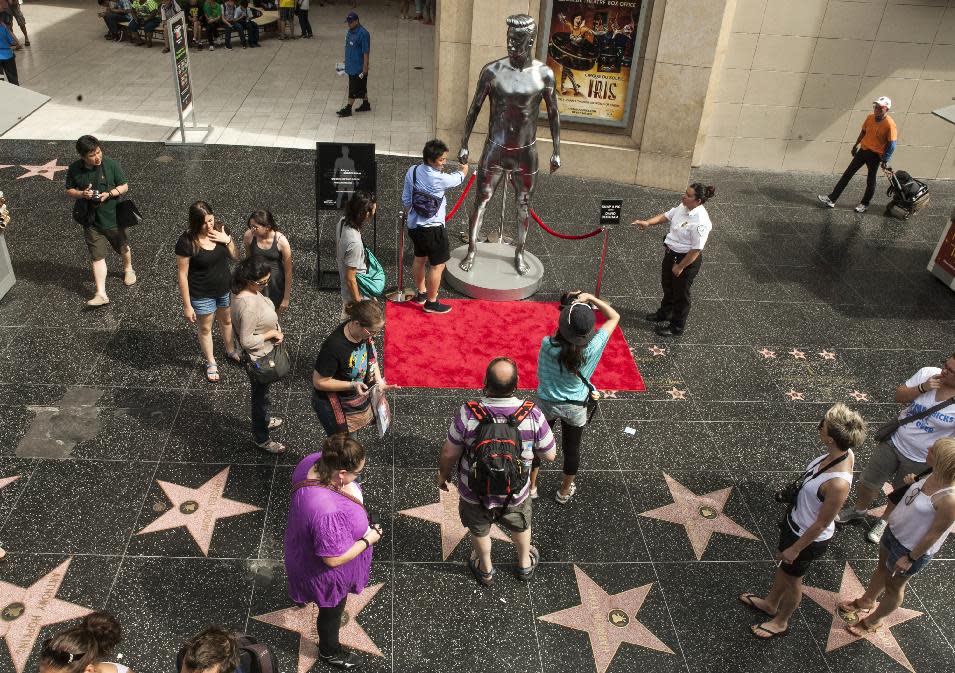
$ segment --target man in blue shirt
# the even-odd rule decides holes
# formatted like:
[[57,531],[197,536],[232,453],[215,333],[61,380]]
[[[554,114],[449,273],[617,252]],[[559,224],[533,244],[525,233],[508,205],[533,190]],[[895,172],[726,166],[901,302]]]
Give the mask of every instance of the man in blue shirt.
[[349,84],[348,103],[340,110],[336,112],[339,117],[351,117],[353,104],[356,99],[363,99],[363,103],[355,110],[359,112],[370,111],[371,107],[367,97],[367,83],[369,64],[370,42],[370,33],[360,24],[358,14],[351,11],[345,19],[348,26],[345,43],[345,71],[348,76]]
[[[446,262],[450,259],[449,244],[445,227],[446,211],[445,190],[462,184],[468,172],[468,163],[462,163],[456,173],[443,173],[449,151],[446,144],[437,138],[427,142],[423,150],[423,163],[409,168],[405,177],[402,199],[407,217],[407,224],[414,249],[413,272],[416,294],[412,301],[423,306],[424,311],[432,313],[449,313],[452,306],[438,302],[437,296]],[[425,266],[426,262],[430,264],[426,279]]]

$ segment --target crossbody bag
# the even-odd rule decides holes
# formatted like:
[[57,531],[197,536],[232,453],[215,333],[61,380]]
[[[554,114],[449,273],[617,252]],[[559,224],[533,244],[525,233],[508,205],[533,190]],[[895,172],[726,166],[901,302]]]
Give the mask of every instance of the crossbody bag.
[[951,404],[955,404],[955,397],[943,401],[918,413],[901,420],[897,418],[884,424],[877,429],[873,435],[876,440],[881,443],[891,438],[898,429],[902,426],[927,417]]

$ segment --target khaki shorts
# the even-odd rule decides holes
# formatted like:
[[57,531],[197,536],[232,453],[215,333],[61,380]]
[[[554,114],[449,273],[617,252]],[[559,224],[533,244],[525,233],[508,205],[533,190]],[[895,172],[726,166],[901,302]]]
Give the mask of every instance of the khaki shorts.
[[906,475],[911,473],[917,475],[926,469],[926,463],[914,461],[901,454],[891,441],[886,441],[878,444],[874,450],[869,462],[861,473],[859,480],[868,487],[880,493],[884,482],[890,482],[894,486],[899,486]]
[[496,519],[501,514],[500,509],[489,510],[481,505],[471,504],[463,499],[459,499],[459,512],[462,523],[477,538],[489,536],[492,523],[496,523],[512,533],[522,533],[531,527],[532,511],[531,498],[528,496],[521,504],[505,508],[503,515]]
[[119,228],[107,230],[101,230],[94,226],[89,226],[84,228],[84,237],[91,257],[93,261],[105,260],[110,246],[117,253],[122,254],[128,247],[128,239],[124,228]]

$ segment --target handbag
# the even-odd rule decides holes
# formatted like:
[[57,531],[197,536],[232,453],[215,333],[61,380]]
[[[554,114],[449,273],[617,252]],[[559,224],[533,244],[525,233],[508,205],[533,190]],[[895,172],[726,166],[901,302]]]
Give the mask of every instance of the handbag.
[[288,376],[291,372],[291,361],[284,342],[275,345],[270,353],[255,360],[250,360],[245,364],[250,377],[259,385],[270,385]]
[[366,265],[366,272],[356,274],[356,281],[362,295],[368,297],[380,297],[384,294],[385,286],[385,273],[381,264],[370,250],[365,247]]
[[955,398],[951,398],[941,402],[918,413],[901,420],[896,418],[884,424],[877,429],[873,435],[876,440],[881,443],[887,441],[901,426],[927,417],[949,405],[955,403]]
[[142,223],[143,218],[135,202],[130,199],[126,199],[118,203],[116,207],[117,223],[120,228],[126,228],[137,225]]
[[808,477],[814,473],[819,474],[826,471],[847,458],[849,452],[847,451],[840,456],[834,458],[817,471],[814,466],[804,472],[800,477],[778,491],[774,495],[774,499],[778,502],[790,505],[790,510],[794,505],[799,493]]
[[80,198],[75,200],[73,207],[72,214],[73,219],[84,228],[95,225],[95,218],[96,206],[88,200],[84,198]]
[[435,216],[440,208],[441,200],[431,194],[417,189],[416,176],[416,171],[420,164],[413,167],[412,200],[412,208],[417,215],[427,218],[431,218]]

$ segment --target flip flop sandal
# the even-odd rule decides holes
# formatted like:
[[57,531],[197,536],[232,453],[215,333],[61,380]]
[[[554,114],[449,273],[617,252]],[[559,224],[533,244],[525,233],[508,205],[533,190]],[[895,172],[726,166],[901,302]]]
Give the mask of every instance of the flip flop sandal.
[[[753,636],[761,640],[770,640],[787,636],[791,630],[788,627],[784,630],[779,632],[775,632],[765,628],[760,624],[752,625],[751,632]],[[770,635],[764,636],[758,635],[758,631]]]
[[208,363],[206,366],[206,375],[207,381],[214,383],[219,382],[220,379],[217,364],[215,363]]
[[497,573],[497,569],[493,567],[490,572],[485,572],[480,569],[479,558],[473,557],[468,560],[468,566],[478,582],[485,586],[490,586],[493,582],[494,577]]
[[856,624],[874,609],[872,608],[863,608],[858,604],[858,598],[843,604],[837,605],[837,614],[848,624]]
[[738,601],[749,609],[772,618],[776,616],[776,613],[771,613],[758,606],[753,599],[759,597],[754,594],[750,593],[744,593],[737,597]]
[[866,624],[864,618],[854,623],[846,624],[844,629],[852,635],[858,638],[864,638],[870,635],[876,634],[880,631],[881,627],[873,628]]
[[539,552],[536,547],[531,546],[529,554],[531,562],[530,567],[523,568],[519,567],[516,568],[516,574],[518,578],[523,581],[528,581],[533,578],[536,568],[539,563],[540,557]]

